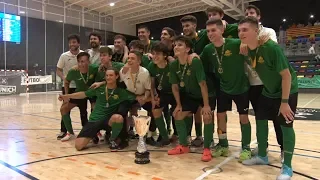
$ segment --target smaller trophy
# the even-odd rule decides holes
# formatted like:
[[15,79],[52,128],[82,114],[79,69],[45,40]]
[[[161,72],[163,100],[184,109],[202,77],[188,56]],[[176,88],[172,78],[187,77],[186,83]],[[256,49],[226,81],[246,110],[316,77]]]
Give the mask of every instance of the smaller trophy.
[[135,124],[136,133],[139,135],[139,139],[138,143],[137,150],[135,153],[135,163],[138,164],[146,164],[150,163],[150,161],[149,157],[150,153],[147,150],[146,144],[144,140],[144,136],[145,136],[149,129],[151,118],[150,116],[139,115],[138,117],[134,116],[133,117]]

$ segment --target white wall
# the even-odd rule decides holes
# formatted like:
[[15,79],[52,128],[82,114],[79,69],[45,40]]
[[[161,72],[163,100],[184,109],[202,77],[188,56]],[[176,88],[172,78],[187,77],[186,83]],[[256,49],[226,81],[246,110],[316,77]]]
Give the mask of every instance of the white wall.
[[[85,10],[80,6],[74,5],[70,6],[66,6],[64,13],[65,2],[62,0],[45,0],[47,1],[39,0],[0,0],[0,11],[10,14],[14,14],[36,18],[40,19],[44,19],[52,21],[59,21],[63,22],[67,24],[71,24],[96,29],[111,31],[113,30],[113,21],[112,17],[100,17],[98,12],[94,11],[87,12],[81,13]],[[26,13],[23,14],[19,13],[22,11]]]
[[136,25],[130,25],[126,22],[113,22],[113,32],[125,34],[129,35],[136,36],[137,32],[136,34]]

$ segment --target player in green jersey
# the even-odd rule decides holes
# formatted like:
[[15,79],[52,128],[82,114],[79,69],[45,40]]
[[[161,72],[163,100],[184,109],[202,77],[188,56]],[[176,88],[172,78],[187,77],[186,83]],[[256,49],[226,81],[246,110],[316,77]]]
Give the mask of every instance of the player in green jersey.
[[205,72],[210,71],[220,80],[220,91],[217,100],[218,126],[218,130],[219,142],[215,148],[214,157],[221,156],[221,155],[226,156],[228,153],[227,126],[226,117],[226,112],[232,108],[232,101],[234,101],[237,107],[241,126],[242,140],[242,151],[239,160],[241,162],[251,157],[250,143],[251,139],[251,126],[248,118],[249,100],[248,89],[249,91],[249,82],[244,70],[245,57],[239,53],[241,41],[239,39],[223,38],[223,34],[224,30],[222,21],[219,19],[209,19],[206,23],[207,32],[211,43],[205,47],[200,57],[205,68]]
[[[215,108],[215,101],[211,100],[214,98],[214,91],[207,88],[206,78],[202,64],[200,60],[195,57],[189,65],[188,61],[189,55],[192,51],[192,41],[190,38],[183,36],[177,36],[174,41],[175,45],[174,50],[175,54],[178,59],[170,64],[170,75],[169,80],[172,85],[172,90],[177,104],[173,114],[174,116],[179,137],[179,145],[173,149],[168,151],[168,155],[174,155],[186,153],[190,151],[187,141],[187,131],[185,119],[189,114],[197,112],[199,108],[202,108],[202,112],[204,124],[204,149],[202,159],[202,161],[210,161],[212,158],[210,149],[210,145],[213,137],[212,131],[213,127],[212,118],[213,111]],[[180,87],[184,88],[184,93],[180,93]]]
[[258,155],[249,160],[243,161],[243,165],[255,165],[260,164],[264,165],[269,163],[266,148],[267,150],[268,138],[268,119],[275,119],[280,122],[283,136],[284,162],[282,166],[281,173],[277,178],[279,180],[286,180],[291,179],[293,172],[291,163],[295,144],[295,133],[293,127],[294,115],[296,111],[298,96],[298,86],[296,74],[294,70],[288,61],[279,45],[271,40],[260,46],[258,41],[259,25],[257,19],[252,17],[248,17],[239,22],[239,36],[242,42],[247,45],[249,49],[248,56],[248,63],[255,72],[260,78],[264,86],[261,96],[259,98],[260,103],[258,106],[256,115],[258,150]]
[[[173,107],[175,107],[175,100],[172,93],[171,86],[169,82],[169,77],[170,73],[169,68],[169,64],[167,58],[169,55],[169,50],[166,44],[161,42],[154,44],[152,50],[153,60],[154,61],[150,63],[148,68],[151,78],[151,91],[156,93],[152,97],[152,112],[156,123],[160,133],[161,140],[157,144],[158,146],[162,146],[170,144],[170,142],[168,134],[162,114],[164,110],[164,108],[169,106],[169,103]],[[173,133],[177,135],[177,131]],[[175,126],[173,121],[174,128]],[[169,126],[170,128],[170,123]]]
[[[196,32],[197,25],[197,21],[196,17],[189,15],[188,15],[181,18],[180,21],[182,25],[184,35],[192,39],[193,47],[192,49],[194,53],[200,55],[204,47],[210,42],[208,38],[206,30],[200,30],[200,32]],[[196,138],[190,144],[197,147],[201,147],[203,145],[202,130],[202,128],[201,109],[199,109],[199,111],[194,115],[195,117],[195,122]],[[192,116],[186,121],[190,121],[191,122],[187,124],[187,128],[189,128],[189,130],[188,135],[191,136],[191,133],[193,121]],[[189,59],[190,62],[193,59]]]
[[[77,60],[78,64],[77,69],[72,68],[68,73],[66,77],[64,82],[65,92],[68,92],[69,85],[72,80],[76,83],[76,90],[75,92],[85,91],[93,84],[98,70],[98,66],[94,64],[90,65],[89,66],[90,62],[89,60],[90,56],[87,52],[82,52],[77,55]],[[64,123],[68,132],[66,136],[65,137],[60,140],[62,141],[67,141],[75,136],[74,135],[74,134],[71,122],[70,113],[70,112],[73,108],[77,106],[80,108],[87,109],[87,98],[83,98],[85,99],[72,99],[68,102],[64,102],[61,107],[60,110],[62,117]],[[89,98],[91,105],[91,109],[93,109],[95,101],[95,98]],[[86,118],[87,120],[87,114],[85,114],[85,117],[81,117],[82,120],[82,118]]]
[[124,89],[117,87],[117,81],[119,77],[119,72],[114,68],[110,67],[106,70],[105,77],[107,84],[96,89],[91,89],[71,94],[63,95],[59,95],[59,100],[67,101],[70,99],[83,99],[89,97],[97,97],[97,101],[94,109],[89,118],[89,122],[83,127],[77,138],[75,142],[75,146],[78,151],[83,150],[90,141],[100,130],[108,128],[108,125],[112,130],[112,134],[110,140],[110,149],[113,151],[124,148],[128,146],[128,141],[122,138],[119,138],[121,133],[123,133],[125,128],[123,128],[124,120],[122,116],[118,113],[118,109],[120,105],[127,102],[127,101],[132,102],[135,100],[135,95]]
[[145,54],[150,54],[151,50],[151,49],[156,41],[152,40],[150,40],[150,30],[147,26],[143,25],[138,27],[138,35],[139,39],[143,44],[144,48],[143,46],[143,51],[141,51]]
[[[130,42],[129,45],[129,50],[132,51],[138,51],[142,53],[143,53],[143,50],[144,46],[142,41],[138,40],[134,40]],[[150,62],[149,57],[147,55],[143,55],[142,57],[141,64],[142,67],[147,68]],[[128,59],[126,62],[127,64]]]

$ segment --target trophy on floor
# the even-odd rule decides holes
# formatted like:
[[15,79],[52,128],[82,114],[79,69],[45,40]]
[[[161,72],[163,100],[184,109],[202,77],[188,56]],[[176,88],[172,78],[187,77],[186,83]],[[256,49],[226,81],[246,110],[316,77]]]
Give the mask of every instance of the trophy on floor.
[[151,118],[150,116],[145,115],[141,115],[138,113],[139,114],[138,117],[134,116],[133,117],[135,125],[136,132],[139,136],[138,147],[137,145],[137,150],[135,153],[135,163],[138,164],[146,164],[150,163],[150,161],[149,157],[150,153],[147,150],[146,144],[144,140],[144,136],[145,136],[149,129]]

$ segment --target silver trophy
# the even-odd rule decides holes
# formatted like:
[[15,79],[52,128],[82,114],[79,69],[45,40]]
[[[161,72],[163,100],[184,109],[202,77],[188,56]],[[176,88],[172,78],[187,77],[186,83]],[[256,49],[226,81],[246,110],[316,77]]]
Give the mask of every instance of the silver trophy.
[[139,139],[136,153],[135,154],[135,163],[140,164],[145,164],[150,163],[149,154],[150,154],[147,150],[146,144],[144,140],[144,136],[145,136],[149,129],[151,118],[150,116],[139,115],[138,117],[134,116],[133,117],[135,125],[136,132],[139,136]]

